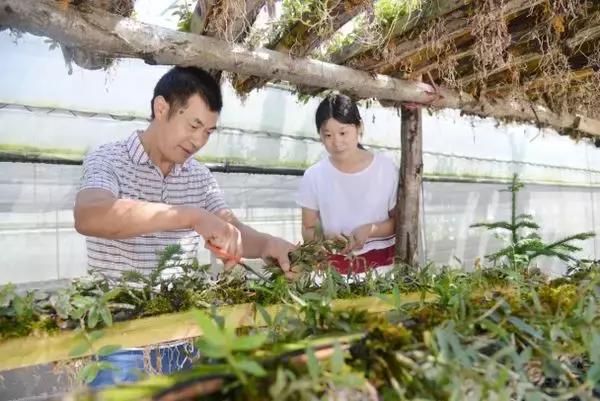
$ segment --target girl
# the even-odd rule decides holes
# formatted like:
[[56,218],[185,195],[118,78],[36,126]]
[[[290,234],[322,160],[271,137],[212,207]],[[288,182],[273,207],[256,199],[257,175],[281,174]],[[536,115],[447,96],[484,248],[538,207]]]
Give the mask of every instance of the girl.
[[304,242],[314,240],[316,227],[319,223],[326,237],[333,237],[342,234],[349,238],[349,242],[343,254],[353,253],[355,257],[340,255],[330,255],[330,264],[341,273],[361,273],[373,268],[392,264],[394,256],[395,208],[399,172],[395,164],[387,157],[367,151],[359,142],[363,129],[362,120],[355,102],[345,95],[330,95],[319,104],[315,115],[316,126],[323,144],[329,155],[307,169],[301,181],[296,201],[302,208],[302,233]]

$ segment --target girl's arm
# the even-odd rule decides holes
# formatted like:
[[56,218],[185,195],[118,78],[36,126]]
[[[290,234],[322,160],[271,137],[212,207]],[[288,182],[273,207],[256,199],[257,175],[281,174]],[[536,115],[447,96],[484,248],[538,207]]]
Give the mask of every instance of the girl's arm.
[[319,218],[319,214],[318,211],[306,208],[302,208],[302,236],[304,242],[308,242],[314,240],[316,236],[316,231]]
[[395,232],[395,209],[388,212],[389,218],[383,221],[370,223],[358,227],[352,231],[349,244],[345,250],[345,252],[349,252],[353,250],[357,250],[362,248],[367,240],[372,237],[387,237],[393,235]]
[[385,237],[393,235],[395,232],[395,210],[393,210],[388,212],[389,218],[381,222],[371,223],[372,227],[369,237]]

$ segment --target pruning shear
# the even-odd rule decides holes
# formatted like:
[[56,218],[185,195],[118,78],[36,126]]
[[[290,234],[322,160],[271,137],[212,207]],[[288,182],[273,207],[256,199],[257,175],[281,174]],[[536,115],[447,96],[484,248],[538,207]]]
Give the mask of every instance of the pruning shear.
[[269,279],[264,275],[260,273],[245,263],[240,260],[242,259],[237,259],[232,255],[227,252],[222,248],[215,245],[208,241],[207,240],[206,246],[209,250],[219,257],[228,260],[235,260],[237,265],[239,265],[249,272],[255,275],[259,278],[264,281],[269,281]]

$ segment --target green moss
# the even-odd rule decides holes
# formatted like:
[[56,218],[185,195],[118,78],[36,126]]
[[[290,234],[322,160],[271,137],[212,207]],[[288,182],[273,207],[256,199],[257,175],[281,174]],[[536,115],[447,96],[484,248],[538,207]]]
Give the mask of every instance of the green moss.
[[174,312],[173,305],[169,299],[161,295],[160,295],[148,301],[143,307],[142,316],[150,316],[157,315]]
[[420,330],[424,330],[431,327],[438,325],[446,319],[446,309],[442,308],[437,304],[424,304],[411,311],[410,314],[415,320]]
[[175,288],[174,290],[169,292],[168,296],[173,309],[177,311],[187,310],[195,306],[195,295],[193,290],[189,289],[181,289]]
[[0,339],[5,339],[10,338],[21,337],[26,336],[33,332],[35,324],[35,320],[30,318],[20,318],[12,319],[4,317],[0,317]]
[[31,156],[38,157],[49,157],[68,160],[82,160],[86,153],[82,150],[61,148],[53,148],[39,147],[27,145],[7,144],[0,144],[0,154],[4,153],[9,154],[26,156],[31,157]]
[[283,168],[290,168],[305,169],[311,166],[312,163],[278,160],[253,160],[250,164],[248,159],[239,157],[220,157],[201,155],[203,156],[196,156],[195,159],[202,163],[213,163],[233,165],[246,166],[250,165],[260,167],[267,167],[274,168],[278,167]]
[[[439,180],[466,180],[476,182],[485,182],[489,181],[500,182],[510,182],[512,178],[512,175],[508,176],[502,175],[489,175],[469,173],[460,173],[462,174],[443,172],[424,172],[423,177],[432,181]],[[574,186],[579,187],[583,186],[586,187],[590,186],[595,187],[596,185],[585,183],[573,183],[569,181],[557,180],[555,176],[547,176],[543,178],[535,180],[525,180],[527,179],[520,180],[524,183],[543,183],[547,185]]]
[[575,305],[578,299],[578,286],[571,284],[561,284],[560,286],[554,287],[547,285],[541,287],[538,292],[539,299],[543,306],[549,309],[554,314],[560,312],[567,313],[571,311]]
[[406,328],[401,324],[393,324],[383,318],[379,318],[371,321],[367,324],[368,331],[367,342],[373,344],[373,349],[378,350],[384,350],[399,349],[406,345],[411,343],[412,339],[412,332]]
[[400,21],[403,16],[405,19],[410,16],[421,8],[422,0],[380,0],[374,3],[374,12],[376,20],[382,27],[391,28]]
[[179,31],[184,32],[191,32],[191,25],[192,17],[193,13],[189,12],[184,16],[182,16],[181,20],[178,22],[177,27]]
[[59,328],[54,317],[45,315],[40,316],[33,314],[26,314],[12,317],[0,316],[0,339],[16,338],[36,334],[43,335],[58,332]]

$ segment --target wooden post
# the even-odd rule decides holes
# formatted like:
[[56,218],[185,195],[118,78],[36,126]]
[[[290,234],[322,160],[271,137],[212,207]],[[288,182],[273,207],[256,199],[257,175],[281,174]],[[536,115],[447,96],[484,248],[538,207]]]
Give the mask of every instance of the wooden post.
[[418,262],[419,218],[423,163],[422,156],[422,115],[420,107],[412,108],[401,106],[401,157],[400,178],[398,186],[396,217],[396,257],[399,262],[411,266]]

